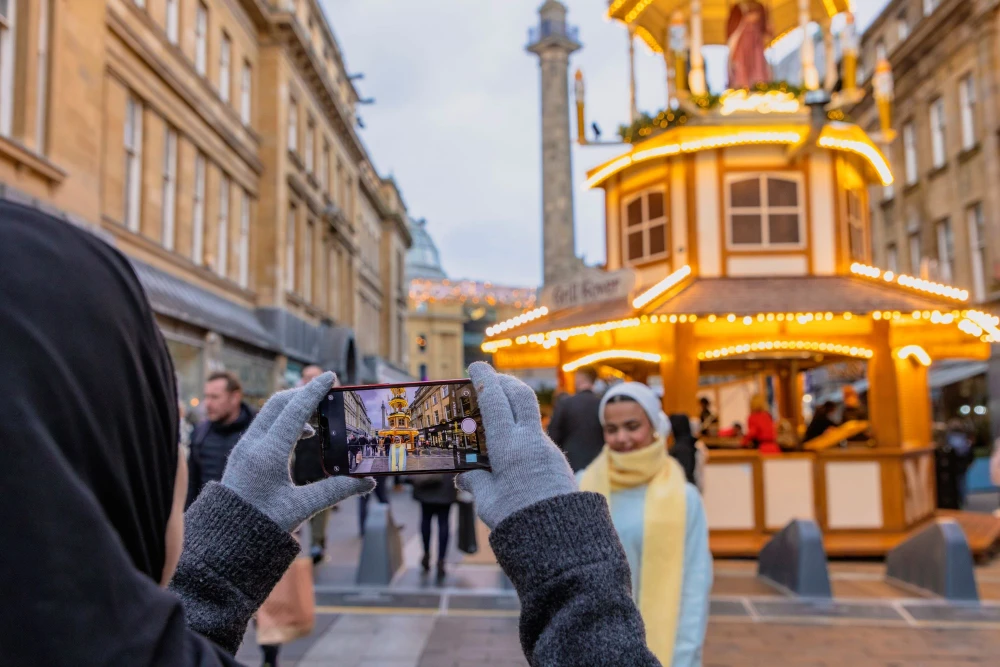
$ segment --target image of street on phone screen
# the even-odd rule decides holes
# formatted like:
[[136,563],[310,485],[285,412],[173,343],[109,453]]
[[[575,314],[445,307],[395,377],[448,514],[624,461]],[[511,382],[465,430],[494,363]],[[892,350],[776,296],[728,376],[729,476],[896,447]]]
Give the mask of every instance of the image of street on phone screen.
[[337,454],[337,461],[343,461],[345,449],[348,474],[359,475],[400,472],[463,470],[489,467],[478,402],[469,382],[415,386],[382,387],[334,392],[330,394],[327,409],[330,445]]

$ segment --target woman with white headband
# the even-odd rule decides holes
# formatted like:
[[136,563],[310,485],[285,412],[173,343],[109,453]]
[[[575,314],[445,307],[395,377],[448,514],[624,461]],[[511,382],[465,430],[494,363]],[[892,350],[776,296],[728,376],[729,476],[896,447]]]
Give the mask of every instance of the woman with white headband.
[[707,624],[712,578],[712,558],[708,545],[708,530],[700,494],[694,486],[687,483],[683,469],[667,452],[667,441],[672,429],[658,398],[646,385],[632,382],[616,385],[605,394],[598,408],[606,445],[601,453],[580,475],[580,490],[600,493],[608,499],[613,523],[621,540],[631,569],[633,594],[645,624],[648,647],[664,665],[675,667],[700,667],[702,660],[702,648]]

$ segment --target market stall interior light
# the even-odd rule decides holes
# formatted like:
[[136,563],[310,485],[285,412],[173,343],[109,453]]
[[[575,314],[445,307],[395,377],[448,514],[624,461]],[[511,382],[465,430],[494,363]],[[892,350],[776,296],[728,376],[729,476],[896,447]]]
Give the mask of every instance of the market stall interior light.
[[884,155],[865,133],[856,125],[844,123],[831,123],[824,126],[817,141],[817,145],[823,148],[853,153],[864,158],[876,172],[884,186],[892,185],[894,181],[891,169]]
[[736,345],[698,353],[698,360],[709,361],[735,356],[758,353],[778,352],[818,352],[852,357],[862,359],[871,359],[874,351],[863,347],[831,343],[808,341],[794,341],[779,340],[775,341],[761,341]]
[[965,318],[973,323],[980,329],[987,334],[995,341],[1000,341],[1000,329],[997,328],[1000,323],[1000,318],[993,316],[981,311],[975,310],[969,310],[964,313]]
[[661,295],[678,284],[690,275],[692,271],[689,265],[685,265],[654,285],[634,299],[632,303],[633,307],[638,309],[644,307]]
[[967,301],[969,297],[969,291],[914,277],[900,274],[895,274],[890,271],[884,272],[878,268],[854,262],[851,266],[851,272],[857,275],[877,280],[881,280],[919,291],[949,298],[959,301]]
[[930,366],[932,361],[928,353],[919,345],[908,345],[901,348],[897,352],[897,357],[903,359],[912,358],[923,366]]
[[562,366],[563,372],[572,372],[580,368],[597,363],[614,360],[621,360],[640,361],[652,363],[660,363],[661,354],[627,350],[607,350],[588,355]]
[[738,112],[753,112],[765,114],[774,113],[796,113],[802,108],[797,97],[793,93],[774,90],[763,92],[753,92],[742,90],[729,90],[721,96],[719,112],[724,116],[728,116]]

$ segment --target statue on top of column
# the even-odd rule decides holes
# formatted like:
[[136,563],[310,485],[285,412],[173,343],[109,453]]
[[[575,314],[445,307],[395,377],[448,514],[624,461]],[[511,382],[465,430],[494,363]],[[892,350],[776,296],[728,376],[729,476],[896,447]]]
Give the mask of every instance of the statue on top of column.
[[729,50],[729,87],[733,89],[750,88],[759,83],[772,81],[771,69],[765,57],[765,51],[773,36],[770,26],[768,13],[764,6],[756,0],[741,0],[732,7],[728,23],[727,35]]

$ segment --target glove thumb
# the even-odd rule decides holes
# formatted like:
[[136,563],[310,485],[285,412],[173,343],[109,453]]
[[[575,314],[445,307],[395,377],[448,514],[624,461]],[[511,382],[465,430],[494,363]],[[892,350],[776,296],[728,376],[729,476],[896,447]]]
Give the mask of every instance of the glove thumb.
[[298,488],[303,500],[303,505],[309,510],[309,516],[328,508],[341,501],[352,496],[367,494],[374,490],[376,483],[373,478],[356,478],[344,476],[333,476],[320,481],[309,484]]
[[483,497],[489,495],[489,490],[493,483],[493,476],[491,472],[484,470],[473,470],[459,475],[456,479],[456,485],[458,489],[471,493],[475,497],[477,501],[481,501]]

